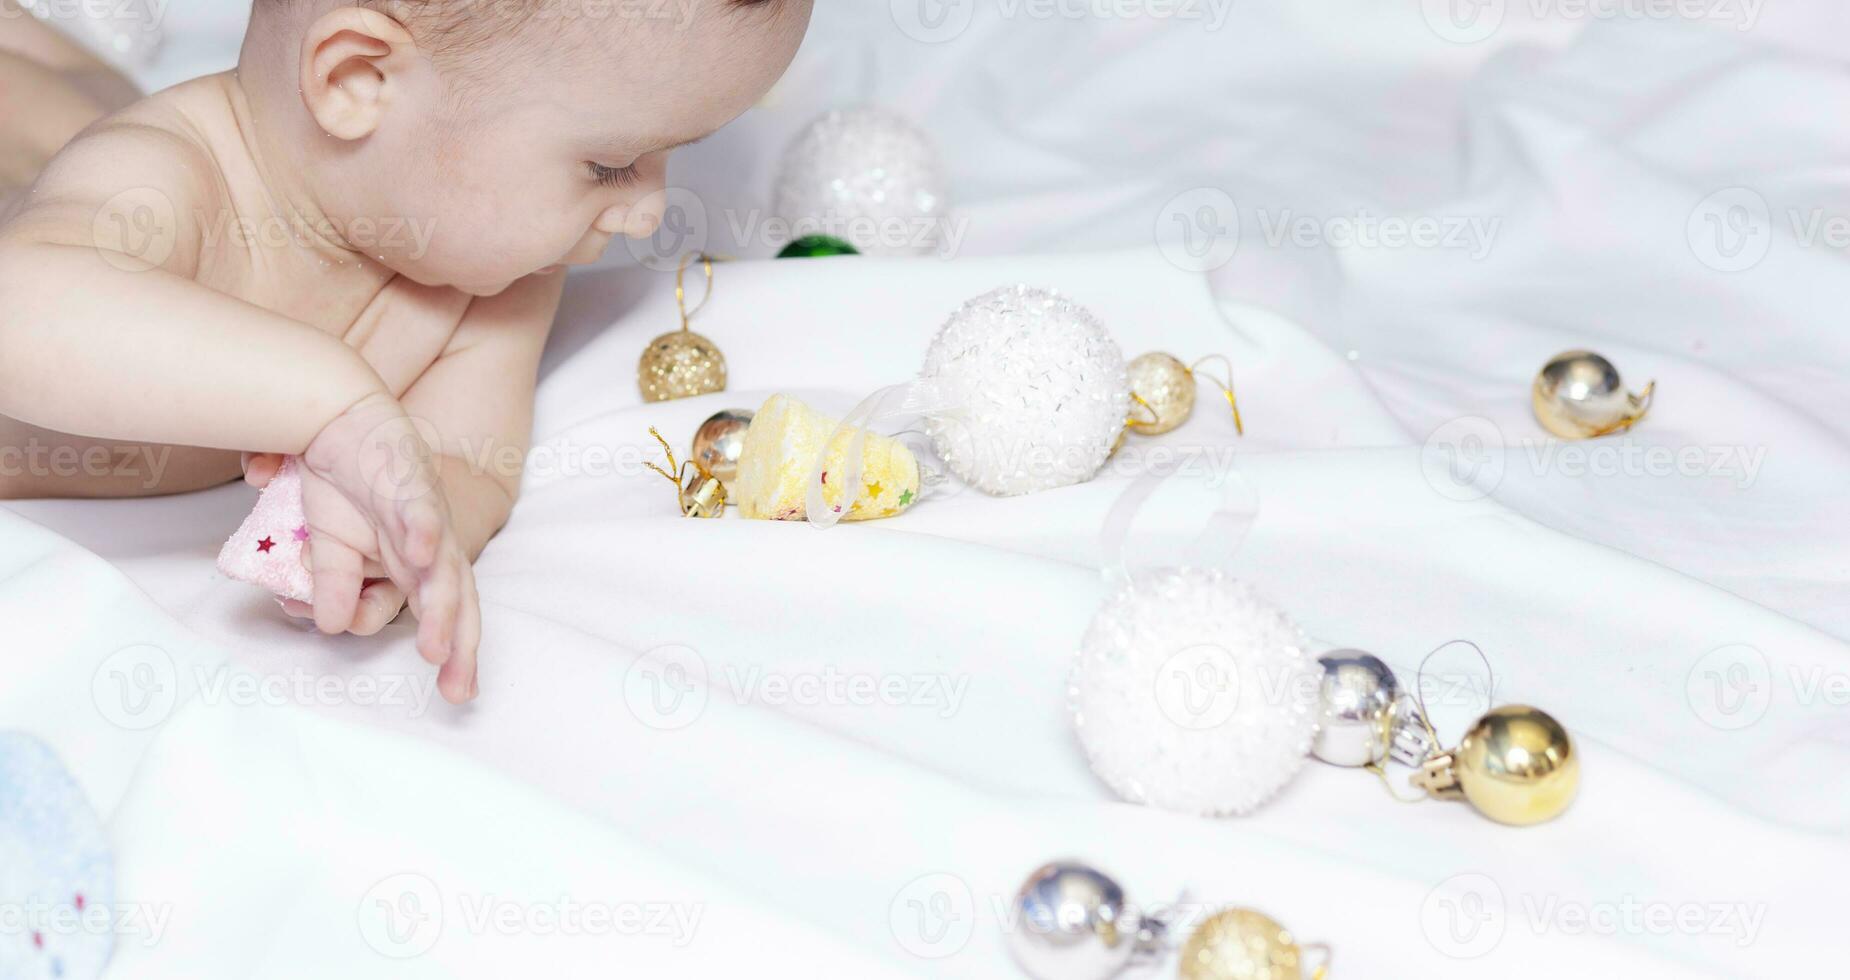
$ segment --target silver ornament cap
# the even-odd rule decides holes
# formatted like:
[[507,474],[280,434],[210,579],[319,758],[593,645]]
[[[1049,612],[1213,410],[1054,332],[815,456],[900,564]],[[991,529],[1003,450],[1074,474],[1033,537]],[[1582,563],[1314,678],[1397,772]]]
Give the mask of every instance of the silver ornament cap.
[[1010,952],[1023,971],[1038,980],[1105,980],[1122,970],[1137,950],[1139,927],[1137,916],[1126,908],[1124,892],[1114,879],[1094,868],[1076,860],[1056,860],[1031,871],[1015,896],[1007,937]]

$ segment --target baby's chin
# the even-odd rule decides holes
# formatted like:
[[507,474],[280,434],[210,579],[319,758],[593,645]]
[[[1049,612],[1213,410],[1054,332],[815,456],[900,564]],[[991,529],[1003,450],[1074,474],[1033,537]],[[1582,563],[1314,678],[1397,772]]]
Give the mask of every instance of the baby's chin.
[[487,283],[451,283],[450,286],[468,295],[479,297],[491,297],[499,294],[521,280],[535,276],[549,276],[561,274],[567,266],[561,264],[554,264],[533,271],[521,276],[511,279],[491,281]]

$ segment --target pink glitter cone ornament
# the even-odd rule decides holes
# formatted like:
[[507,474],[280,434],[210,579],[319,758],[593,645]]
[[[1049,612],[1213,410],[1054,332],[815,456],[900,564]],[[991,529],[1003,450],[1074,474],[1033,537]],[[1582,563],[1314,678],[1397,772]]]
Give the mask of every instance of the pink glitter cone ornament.
[[217,560],[218,568],[231,578],[264,587],[280,597],[313,603],[312,577],[300,560],[308,535],[302,499],[302,480],[297,457],[288,455],[268,485],[262,489],[253,511],[226,543]]

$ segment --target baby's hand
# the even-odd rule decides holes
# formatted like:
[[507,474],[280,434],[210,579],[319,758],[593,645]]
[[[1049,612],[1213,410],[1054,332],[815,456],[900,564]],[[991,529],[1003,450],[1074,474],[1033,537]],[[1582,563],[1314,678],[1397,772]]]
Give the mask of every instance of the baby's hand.
[[360,401],[322,429],[303,455],[303,506],[310,532],[309,551],[316,600],[313,612],[317,627],[328,634],[347,631],[368,617],[361,612],[362,590],[372,590],[371,602],[396,606],[397,594],[379,592],[381,584],[366,585],[368,559],[374,557],[419,618],[418,649],[427,661],[439,665],[438,690],[454,704],[476,695],[476,655],[481,623],[471,564],[453,528],[430,448],[396,400],[380,393]]

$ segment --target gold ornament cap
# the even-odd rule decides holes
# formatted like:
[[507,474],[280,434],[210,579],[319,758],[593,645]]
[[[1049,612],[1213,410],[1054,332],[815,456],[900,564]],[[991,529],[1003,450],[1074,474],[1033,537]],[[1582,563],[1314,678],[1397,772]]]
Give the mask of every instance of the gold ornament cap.
[[671,447],[655,427],[650,427],[650,434],[661,444],[669,464],[668,470],[645,461],[647,467],[670,481],[677,488],[677,498],[683,516],[699,518],[717,518],[723,516],[727,501],[726,489],[722,482],[692,459],[677,462]]
[[1494,708],[1473,725],[1455,750],[1432,757],[1413,777],[1413,784],[1436,798],[1464,799],[1485,816],[1501,823],[1523,827],[1548,821],[1566,810],[1578,791],[1579,762],[1567,730],[1549,714],[1531,706],[1515,704]]
[[[1303,980],[1303,950],[1288,929],[1265,914],[1245,908],[1228,908],[1215,913],[1198,925],[1183,946],[1179,956],[1178,975],[1183,980]],[[1326,963],[1315,971],[1314,977],[1323,977],[1327,963],[1326,949]]]

